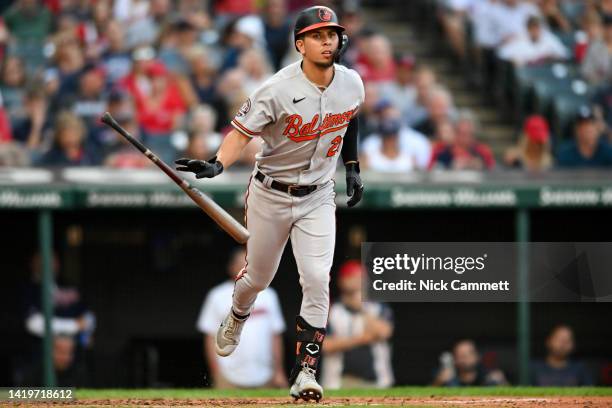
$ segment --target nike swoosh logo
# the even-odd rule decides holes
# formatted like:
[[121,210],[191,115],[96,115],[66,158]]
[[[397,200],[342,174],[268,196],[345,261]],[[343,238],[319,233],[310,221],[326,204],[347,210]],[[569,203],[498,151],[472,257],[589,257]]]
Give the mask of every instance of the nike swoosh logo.
[[303,97],[300,99],[293,98],[293,103],[295,104],[305,99],[305,97]]

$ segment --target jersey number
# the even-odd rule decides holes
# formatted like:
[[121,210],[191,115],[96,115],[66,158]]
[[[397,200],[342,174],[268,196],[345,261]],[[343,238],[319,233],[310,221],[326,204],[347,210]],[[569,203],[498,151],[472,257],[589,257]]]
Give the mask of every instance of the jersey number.
[[340,136],[336,136],[331,142],[331,146],[328,151],[327,153],[327,157],[331,157],[335,155],[336,155],[342,142],[342,137]]

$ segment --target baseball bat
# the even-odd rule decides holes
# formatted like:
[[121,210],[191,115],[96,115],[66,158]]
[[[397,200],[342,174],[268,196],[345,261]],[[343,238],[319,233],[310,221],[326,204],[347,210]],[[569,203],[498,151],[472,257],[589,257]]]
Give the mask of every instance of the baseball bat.
[[131,135],[120,125],[115,120],[108,111],[101,116],[101,121],[112,128],[120,134],[156,165],[171,179],[208,215],[224,230],[239,243],[244,244],[249,238],[249,231],[243,226],[208,196],[193,186],[179,175],[170,167],[143,144]]

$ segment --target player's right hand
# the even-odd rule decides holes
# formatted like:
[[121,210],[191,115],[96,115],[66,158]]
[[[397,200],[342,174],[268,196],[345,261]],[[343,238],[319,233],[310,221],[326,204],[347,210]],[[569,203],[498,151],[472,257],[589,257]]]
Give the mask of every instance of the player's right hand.
[[181,158],[175,161],[177,171],[191,172],[194,173],[197,179],[204,178],[211,178],[223,173],[223,165],[220,161],[216,160],[216,156],[208,161],[191,159],[185,158]]

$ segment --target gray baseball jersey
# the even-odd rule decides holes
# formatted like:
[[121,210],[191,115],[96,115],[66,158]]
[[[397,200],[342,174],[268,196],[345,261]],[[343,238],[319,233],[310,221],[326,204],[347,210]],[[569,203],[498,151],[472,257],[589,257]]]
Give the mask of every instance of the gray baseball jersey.
[[333,177],[342,143],[350,119],[354,117],[364,100],[364,87],[358,72],[335,63],[335,74],[329,86],[323,91],[305,77],[299,61],[282,69],[263,84],[247,100],[231,123],[240,132],[250,137],[258,136],[262,138],[263,149],[256,157],[258,168],[265,174],[281,182],[296,184],[323,184]]

